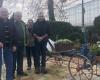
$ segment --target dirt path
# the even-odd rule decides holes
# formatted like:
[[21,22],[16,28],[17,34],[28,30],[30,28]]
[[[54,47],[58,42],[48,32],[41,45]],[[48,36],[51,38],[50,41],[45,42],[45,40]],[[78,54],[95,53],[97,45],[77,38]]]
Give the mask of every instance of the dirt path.
[[[24,60],[24,68],[25,72],[29,73],[28,74],[28,76],[26,77],[18,77],[14,80],[72,80],[72,79],[69,74],[69,72],[67,68],[67,63],[65,63],[66,65],[61,66],[61,67],[56,65],[56,64],[50,61],[47,62],[47,66],[48,74],[43,75],[45,74],[35,74],[34,71],[34,67],[31,71],[27,71],[26,68],[27,68],[26,60]],[[94,75],[93,80],[100,80],[100,77],[95,76]],[[100,68],[99,69],[100,71]]]

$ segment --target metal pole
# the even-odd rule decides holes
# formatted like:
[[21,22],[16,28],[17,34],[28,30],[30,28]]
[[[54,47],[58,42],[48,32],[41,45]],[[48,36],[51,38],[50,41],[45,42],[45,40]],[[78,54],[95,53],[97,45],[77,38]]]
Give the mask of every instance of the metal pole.
[[83,0],[82,1],[82,27],[84,27],[84,4]]
[[84,39],[84,43],[87,43],[87,39],[86,32],[84,24],[84,18],[85,10],[84,5],[84,1],[82,0],[82,31]]

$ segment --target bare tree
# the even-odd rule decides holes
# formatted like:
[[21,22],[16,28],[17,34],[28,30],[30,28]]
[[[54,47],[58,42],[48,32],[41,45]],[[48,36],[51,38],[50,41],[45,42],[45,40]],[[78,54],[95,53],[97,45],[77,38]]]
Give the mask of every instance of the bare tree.
[[54,10],[54,1],[52,0],[48,0],[48,8],[49,20],[54,21],[55,21]]
[[1,8],[3,4],[3,0],[0,0],[0,6]]

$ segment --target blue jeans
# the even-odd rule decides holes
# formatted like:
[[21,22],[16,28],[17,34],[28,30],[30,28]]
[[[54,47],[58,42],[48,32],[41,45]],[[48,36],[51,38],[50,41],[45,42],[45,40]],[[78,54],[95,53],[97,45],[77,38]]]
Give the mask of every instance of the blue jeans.
[[[13,80],[13,54],[11,49],[8,49],[4,48],[3,52],[4,56],[4,60],[6,68],[6,80]],[[0,48],[0,76],[1,76],[2,64],[2,50]],[[0,78],[1,78],[2,77],[0,77]]]

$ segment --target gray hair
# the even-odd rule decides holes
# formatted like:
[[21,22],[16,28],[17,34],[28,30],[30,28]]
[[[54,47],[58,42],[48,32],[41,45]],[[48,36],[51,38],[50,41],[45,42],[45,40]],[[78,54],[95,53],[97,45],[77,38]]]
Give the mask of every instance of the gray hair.
[[18,11],[16,12],[14,12],[13,17],[14,15],[14,20],[20,21],[22,17],[22,13]]
[[20,16],[18,15],[22,16],[22,13],[20,11],[16,11],[15,13],[14,11],[14,16]]

